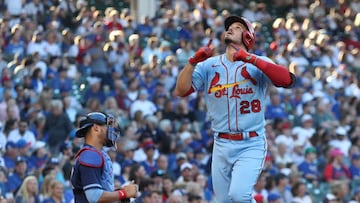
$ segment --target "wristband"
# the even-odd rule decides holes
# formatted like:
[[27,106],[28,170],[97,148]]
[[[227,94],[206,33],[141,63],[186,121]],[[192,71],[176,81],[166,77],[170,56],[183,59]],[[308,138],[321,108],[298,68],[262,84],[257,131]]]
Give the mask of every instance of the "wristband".
[[119,190],[117,191],[118,193],[118,200],[121,200],[126,198],[126,194],[125,190]]
[[257,59],[259,57],[255,56],[255,60],[254,60],[253,64],[256,65]]

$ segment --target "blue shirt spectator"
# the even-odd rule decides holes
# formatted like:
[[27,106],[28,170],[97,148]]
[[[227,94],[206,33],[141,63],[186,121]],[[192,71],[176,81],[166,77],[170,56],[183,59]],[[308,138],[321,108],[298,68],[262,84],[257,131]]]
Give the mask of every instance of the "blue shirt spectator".
[[351,164],[349,167],[351,178],[352,179],[360,179],[360,154],[358,153],[354,154],[353,154],[351,158],[352,163]]
[[19,188],[26,175],[27,168],[27,164],[25,159],[24,158],[19,156],[18,158],[17,156],[16,162],[15,169],[13,173],[9,174],[8,179],[7,185],[8,191],[13,193],[14,194]]

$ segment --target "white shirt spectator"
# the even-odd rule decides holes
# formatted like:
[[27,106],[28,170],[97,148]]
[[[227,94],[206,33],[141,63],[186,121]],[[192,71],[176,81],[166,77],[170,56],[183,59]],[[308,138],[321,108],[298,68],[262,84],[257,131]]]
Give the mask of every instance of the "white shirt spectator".
[[355,13],[360,13],[360,0],[355,0],[351,1],[349,8],[351,8],[354,12]]
[[299,142],[303,143],[306,147],[307,146],[307,142],[308,143],[310,138],[314,135],[315,131],[315,129],[313,128],[307,128],[299,127],[298,132],[298,136]]
[[311,15],[310,14],[309,8],[306,4],[306,3],[304,4],[300,4],[296,10],[296,15],[301,18],[305,18]]
[[249,8],[245,9],[242,14],[242,16],[246,18],[247,19],[252,22],[255,21],[256,21],[256,14],[257,6],[255,2],[253,1],[252,0],[249,4]]
[[8,141],[14,141],[12,142],[16,143],[21,139],[27,140],[26,141],[27,143],[31,143],[31,145],[29,146],[33,147],[35,145],[36,141],[36,139],[34,133],[29,130],[25,130],[25,131],[22,135],[19,130],[20,129],[15,129],[11,131],[10,132],[8,136]]
[[35,67],[36,67],[40,68],[42,72],[40,73],[42,73],[42,77],[45,78],[46,76],[47,69],[47,65],[44,61],[40,60],[37,62],[36,61]]
[[275,138],[275,141],[274,141],[276,145],[279,145],[281,143],[285,144],[287,146],[287,150],[288,152],[292,152],[294,145],[294,141],[292,137],[287,136],[283,134],[279,135]]
[[10,15],[14,16],[18,16],[22,13],[23,7],[22,0],[5,0],[5,4],[7,5],[7,10],[10,14]]
[[360,98],[360,89],[358,85],[355,83],[353,82],[348,85],[345,85],[345,91],[344,89],[345,95],[345,96],[350,97],[354,96],[358,98]]
[[308,114],[306,114],[301,117],[302,126],[298,126],[294,128],[293,127],[292,133],[297,135],[298,138],[297,138],[296,142],[305,147],[311,146],[309,141],[311,137],[315,134],[316,130],[312,127],[313,119],[312,121],[312,116]]
[[[37,13],[39,13],[43,14],[44,12],[44,8],[43,3],[40,2],[40,0],[33,0],[33,1],[26,3],[24,7],[24,11],[28,16],[32,16],[36,17],[37,15]],[[37,2],[39,3],[34,3]]]
[[343,152],[345,157],[348,157],[349,153],[348,153],[351,146],[352,145],[350,141],[346,138],[342,138],[340,139],[335,139],[330,141],[329,144],[331,146],[334,148],[338,148],[339,149]]
[[152,115],[157,111],[155,104],[151,101],[146,99],[141,99],[141,97],[147,97],[147,92],[145,96],[143,91],[145,90],[141,90],[140,94],[139,95],[139,99],[136,100],[131,104],[130,109],[130,114],[133,119],[134,116],[136,111],[137,112],[139,109],[143,114],[143,116]]
[[61,55],[61,51],[59,45],[56,43],[51,43],[51,44],[45,41],[45,45],[46,45],[45,51],[46,51],[48,55],[53,56],[59,56]]
[[145,160],[146,160],[146,155],[143,149],[141,148],[137,149],[134,153],[134,160],[137,162],[141,162]]
[[349,150],[351,146],[352,145],[350,141],[347,137],[347,131],[345,127],[339,126],[338,128],[337,126],[335,133],[337,137],[337,138],[330,141],[329,144],[331,146],[335,148],[337,148],[341,150],[346,158],[349,154]]
[[156,55],[160,60],[161,55],[160,50],[156,47],[157,48],[152,48],[148,46],[143,50],[142,56],[142,60],[143,58],[144,63],[148,63],[150,62],[153,55]]
[[335,75],[329,76],[326,80],[328,81],[328,85],[333,88],[337,90],[345,86],[344,85],[343,79],[341,73],[336,73]]
[[113,172],[114,176],[120,176],[121,174],[121,167],[119,163],[115,161],[111,163],[114,163],[112,164],[113,168]]
[[77,46],[74,44],[70,46],[69,50],[65,53],[68,57],[72,57],[76,58],[78,56],[79,50],[78,46]]
[[[3,132],[2,131],[1,129],[0,134],[0,149],[1,151],[5,151],[5,147],[7,142],[7,138]],[[1,128],[3,128],[3,124],[1,123],[0,122]]]
[[117,53],[117,60],[115,66],[115,71],[122,74],[123,73],[124,65],[128,62],[129,58],[129,55],[127,51],[123,50],[118,50]]
[[308,60],[301,54],[299,50],[296,50],[294,55],[290,56],[289,61],[290,61],[297,65],[300,71],[302,72],[307,69],[307,68],[310,64]]
[[43,41],[42,41],[38,43],[32,41],[30,42],[29,43],[27,47],[27,54],[30,55],[34,53],[34,52],[38,52],[39,54],[42,59],[47,58],[48,54],[46,51],[46,49],[47,43],[46,43]]

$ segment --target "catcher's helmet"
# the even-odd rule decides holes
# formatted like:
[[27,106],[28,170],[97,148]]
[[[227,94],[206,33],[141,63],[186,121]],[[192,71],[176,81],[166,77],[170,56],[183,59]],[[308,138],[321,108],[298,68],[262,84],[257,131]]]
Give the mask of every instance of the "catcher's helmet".
[[244,31],[242,35],[242,41],[245,46],[247,50],[249,50],[254,46],[255,40],[255,34],[254,29],[250,21],[243,17],[235,16],[230,16],[226,18],[224,24],[226,32],[227,31],[231,24],[236,23],[234,22],[239,22],[244,25],[247,29],[247,31]]
[[106,125],[107,127],[107,136],[106,134],[107,140],[107,144],[105,144],[109,147],[113,146],[119,136],[119,129],[117,125],[117,122],[116,124],[114,118],[112,115],[103,113],[101,112],[93,112],[89,113],[84,117],[80,120],[80,126],[78,130],[76,132],[76,137],[84,137],[88,129],[95,124],[102,125]]

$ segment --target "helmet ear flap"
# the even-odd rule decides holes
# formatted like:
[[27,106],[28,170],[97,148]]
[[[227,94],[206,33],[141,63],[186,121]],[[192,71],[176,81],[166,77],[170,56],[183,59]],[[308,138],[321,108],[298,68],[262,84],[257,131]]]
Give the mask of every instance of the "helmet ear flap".
[[253,48],[255,41],[255,32],[253,27],[250,21],[243,17],[241,17],[242,20],[244,25],[246,26],[247,30],[248,31],[244,31],[242,35],[242,41],[246,48],[247,48],[247,52],[248,51]]
[[253,47],[254,43],[254,37],[252,33],[248,31],[244,31],[242,35],[242,41],[248,51]]

